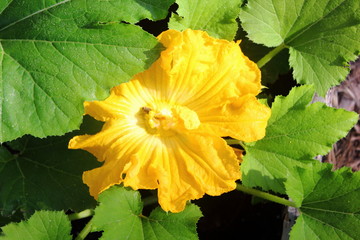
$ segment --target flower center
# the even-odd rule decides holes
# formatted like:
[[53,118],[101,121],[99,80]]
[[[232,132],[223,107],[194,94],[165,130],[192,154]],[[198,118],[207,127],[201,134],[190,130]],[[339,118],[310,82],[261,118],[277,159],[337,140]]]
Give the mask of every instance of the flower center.
[[170,109],[168,108],[163,108],[160,110],[155,110],[149,107],[142,107],[141,110],[144,114],[144,118],[146,127],[150,133],[155,134],[157,133],[163,135],[163,134],[168,135],[172,132],[174,133],[185,129],[189,130],[198,128],[200,124],[197,114],[193,111],[185,107],[175,106]]
[[168,130],[176,125],[177,121],[176,117],[174,117],[172,111],[171,111],[167,109],[163,109],[157,112],[152,110],[152,109],[147,107],[143,107],[142,110],[147,114],[146,117],[148,124],[151,128],[161,129],[164,130]]

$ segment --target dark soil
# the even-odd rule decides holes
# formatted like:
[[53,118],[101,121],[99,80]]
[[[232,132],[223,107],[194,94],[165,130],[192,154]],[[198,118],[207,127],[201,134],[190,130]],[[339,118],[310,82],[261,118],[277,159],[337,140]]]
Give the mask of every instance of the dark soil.
[[[351,71],[346,80],[339,85],[329,90],[325,100],[328,105],[337,108],[343,108],[349,111],[353,111],[360,114],[360,57],[358,60],[350,64]],[[324,156],[322,160],[325,162],[328,162],[334,164],[334,169],[336,169],[345,166],[351,167],[354,172],[360,170],[360,120],[351,130],[347,136],[336,143],[331,151],[328,155]]]
[[252,196],[241,193],[241,192],[234,191],[229,193],[224,194],[219,197],[214,197],[206,196],[199,200],[193,202],[201,208],[204,217],[199,220],[198,225],[198,234],[200,240],[225,239],[223,240],[232,239],[278,240],[281,239],[283,219],[284,207],[281,205],[259,199],[252,198]]

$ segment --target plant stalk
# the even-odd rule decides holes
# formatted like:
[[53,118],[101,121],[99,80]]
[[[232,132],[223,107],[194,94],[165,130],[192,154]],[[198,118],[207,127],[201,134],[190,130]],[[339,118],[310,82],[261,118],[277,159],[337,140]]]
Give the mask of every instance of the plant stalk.
[[294,202],[288,200],[269,193],[263,192],[262,191],[246,187],[238,183],[236,189],[245,193],[253,195],[267,200],[278,203],[284,205],[294,207],[296,208],[297,207]]
[[274,57],[285,48],[286,48],[286,46],[283,42],[282,44],[278,46],[272,50],[268,53],[262,58],[257,62],[258,67],[261,68],[266,64]]
[[91,232],[92,226],[92,218],[85,226],[75,239],[76,240],[84,240],[89,233]]
[[241,145],[241,141],[236,139],[225,139],[225,141],[226,141],[228,145],[238,145],[236,144]]
[[245,146],[243,142],[239,140],[235,139],[224,139],[227,143],[229,145],[239,145],[245,149]]
[[89,217],[94,215],[94,210],[92,209],[87,209],[78,213],[74,213],[69,215],[68,217],[70,221],[77,220]]

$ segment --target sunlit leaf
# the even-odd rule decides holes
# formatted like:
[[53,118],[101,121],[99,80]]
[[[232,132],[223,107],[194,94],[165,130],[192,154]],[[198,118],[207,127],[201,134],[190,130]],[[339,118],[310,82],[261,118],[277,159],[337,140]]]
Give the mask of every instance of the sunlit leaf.
[[197,239],[196,226],[197,221],[202,215],[199,209],[196,205],[192,204],[187,205],[185,209],[179,213],[169,213],[165,212],[159,207],[152,211],[149,217],[142,216],[142,204],[139,192],[122,188],[124,187],[114,186],[102,193],[99,197],[99,205],[95,210],[95,214],[93,218],[93,231],[103,231],[102,239],[106,239],[153,240],[160,240],[165,239],[170,240],[174,239],[179,240],[184,240]]
[[27,221],[23,221],[19,223],[12,223],[5,226],[1,228],[3,230],[4,236],[0,236],[0,240],[27,240],[31,239],[42,240],[71,240],[72,238],[70,234],[71,229],[71,225],[69,220],[65,213],[63,212],[40,211],[34,213]]
[[353,173],[347,168],[343,168],[336,171],[332,171],[332,165],[317,163],[306,169],[297,169],[296,174],[290,176],[286,183],[286,191],[289,196],[300,208],[301,215],[297,220],[290,234],[291,238],[295,240],[304,239],[314,239],[325,240],[330,239],[335,240],[350,239],[354,240],[359,239],[360,233],[360,206],[359,202],[360,196],[360,172]]
[[97,0],[88,1],[84,0],[71,1],[67,0],[34,0],[30,1],[14,0],[0,3],[0,38],[0,142],[12,140],[25,134],[41,137],[52,135],[61,135],[79,127],[82,117],[84,100],[102,99],[108,96],[110,88],[128,80],[136,73],[144,70],[156,59],[163,48],[152,35],[142,30],[139,26],[128,24],[137,22],[144,18],[156,20],[166,17],[168,9],[173,0],[150,1],[120,0],[107,1]]
[[346,66],[348,61],[355,60],[360,51],[360,0],[275,0],[271,1],[265,0],[251,0],[241,12],[240,17],[243,27],[246,31],[250,39],[257,43],[263,44],[269,47],[274,47],[284,43],[290,50],[290,65],[294,70],[293,74],[297,81],[302,84],[306,83],[314,84],[317,92],[324,95],[329,88],[344,80],[349,70]]
[[305,166],[314,156],[325,154],[331,149],[333,143],[345,136],[358,120],[358,115],[353,112],[348,112],[342,109],[336,109],[328,107],[321,103],[309,104],[313,96],[314,90],[311,86],[301,86],[293,89],[287,97],[278,96],[272,106],[272,115],[269,121],[266,131],[266,136],[261,140],[253,144],[249,144],[246,148],[246,155],[242,164],[243,179],[243,183],[248,186],[259,186],[266,190],[273,190],[279,192],[284,193],[284,182],[290,173],[290,176],[297,166]]
[[173,13],[169,23],[169,28],[181,31],[188,28],[198,30],[202,30],[207,31],[209,35],[218,38],[233,40],[238,27],[236,20],[240,11],[240,7],[243,1],[244,0],[225,0],[221,1],[215,0],[175,0],[179,7],[177,11],[178,15]]

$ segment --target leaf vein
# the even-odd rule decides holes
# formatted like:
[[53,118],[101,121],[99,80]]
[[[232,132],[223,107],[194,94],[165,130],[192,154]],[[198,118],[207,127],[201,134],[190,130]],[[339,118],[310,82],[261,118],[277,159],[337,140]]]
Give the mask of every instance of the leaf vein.
[[[319,19],[308,25],[308,26],[303,28],[302,31],[300,31],[287,41],[285,41],[287,45],[292,45],[288,43],[290,43],[297,38],[303,34],[308,30],[325,18],[330,15],[333,11],[338,10],[336,9],[346,1],[342,1],[335,7],[325,15],[320,17]],[[296,22],[295,22],[292,27],[297,24],[296,23]],[[328,3],[329,5],[329,2]]]
[[80,178],[80,177],[74,174],[67,172],[64,171],[56,168],[52,166],[49,166],[33,160],[29,158],[25,157],[21,158],[29,162],[42,167],[46,169],[49,169],[55,172],[56,172],[72,177],[76,178]]
[[323,209],[319,208],[307,207],[304,205],[300,207],[302,208],[300,209],[306,209],[319,211],[323,212],[327,212],[339,214],[350,215],[352,216],[356,214],[356,211],[355,213],[351,212],[335,211],[337,210]]
[[[45,89],[39,85],[33,76],[30,71],[29,71],[19,62],[10,55],[6,53],[4,53],[8,56],[20,66],[21,66],[22,69],[24,69],[24,71],[28,73],[32,80],[34,84],[34,86],[36,85],[51,101],[57,109],[59,109],[63,114],[65,116],[69,117],[65,111],[61,109],[57,102],[55,102],[49,93],[45,91]],[[35,98],[34,99],[34,103],[37,115],[39,120],[40,120],[40,118],[39,114],[37,110]],[[43,134],[45,133],[43,125],[40,125],[42,129]]]
[[0,29],[0,32],[12,26],[33,16],[39,14],[52,8],[56,7],[60,5],[71,1],[72,0],[63,0],[63,1],[52,5],[43,9],[41,9],[33,13],[18,20],[7,25]]
[[342,230],[338,228],[337,227],[330,224],[314,217],[303,212],[302,214],[312,219],[321,223],[330,227],[334,229],[336,229],[341,232],[345,234],[346,235],[351,238],[351,236]]
[[51,40],[47,40],[29,39],[0,39],[0,43],[3,42],[22,42],[20,41],[29,42],[44,42],[53,44],[54,43],[76,44],[85,45],[95,46],[93,45],[105,46],[121,48],[126,48],[131,49],[129,48],[135,49],[139,49],[148,50],[148,49],[143,47],[125,46],[112,44],[96,43],[83,42],[75,41],[69,41]]

